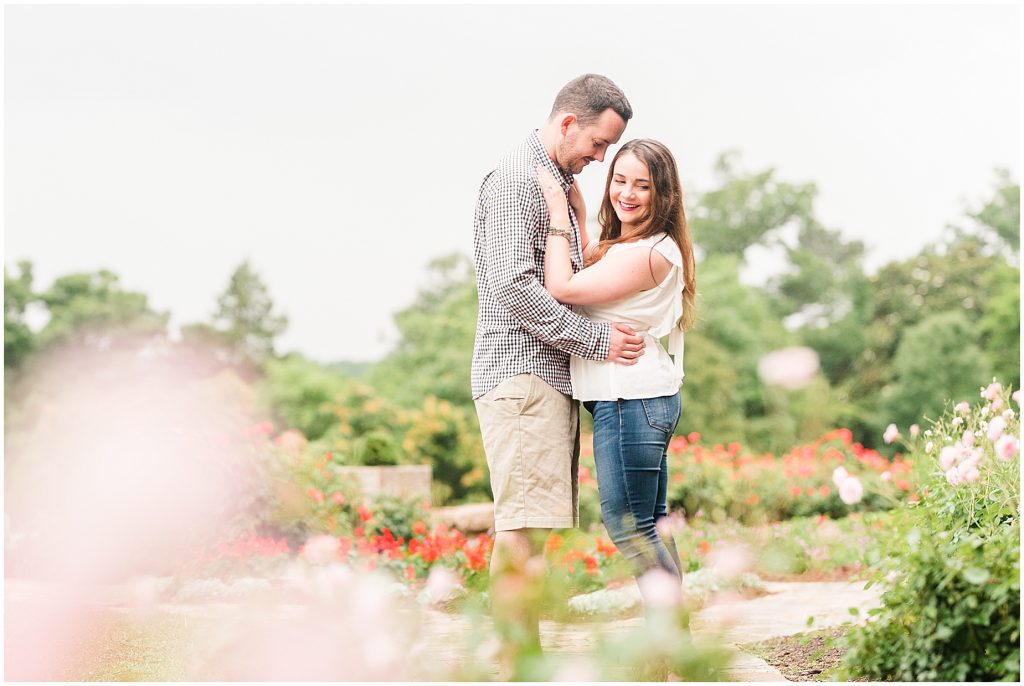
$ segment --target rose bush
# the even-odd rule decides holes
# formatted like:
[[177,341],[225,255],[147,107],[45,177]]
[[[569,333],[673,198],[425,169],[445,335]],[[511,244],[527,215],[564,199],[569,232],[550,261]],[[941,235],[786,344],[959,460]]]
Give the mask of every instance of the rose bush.
[[981,390],[981,403],[959,402],[924,433],[925,445],[913,447],[918,478],[923,487],[921,500],[895,513],[892,535],[879,541],[888,553],[876,566],[875,581],[886,585],[882,606],[873,612],[873,620],[850,633],[846,665],[848,676],[883,681],[1018,681],[1020,672],[1020,529],[1019,390],[1012,395],[996,381]]

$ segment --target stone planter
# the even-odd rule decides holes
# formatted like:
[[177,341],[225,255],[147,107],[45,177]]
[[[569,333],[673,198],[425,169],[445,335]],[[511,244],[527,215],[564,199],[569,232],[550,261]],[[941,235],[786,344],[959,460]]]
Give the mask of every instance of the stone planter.
[[394,466],[350,466],[337,468],[337,474],[343,478],[349,478],[358,483],[363,493],[367,496],[391,495],[406,498],[415,498],[429,503],[431,499],[431,491],[432,469],[430,465],[396,465]]

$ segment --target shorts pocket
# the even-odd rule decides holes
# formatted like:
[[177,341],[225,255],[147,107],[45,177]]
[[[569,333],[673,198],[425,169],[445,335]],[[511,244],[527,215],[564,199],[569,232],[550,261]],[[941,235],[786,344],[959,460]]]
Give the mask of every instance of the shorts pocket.
[[529,400],[533,386],[533,375],[527,374],[521,374],[505,380],[495,387],[489,400],[495,407],[518,414],[522,412]]
[[680,413],[680,402],[679,395],[644,399],[641,400],[648,423],[653,428],[668,434],[673,432],[678,421]]

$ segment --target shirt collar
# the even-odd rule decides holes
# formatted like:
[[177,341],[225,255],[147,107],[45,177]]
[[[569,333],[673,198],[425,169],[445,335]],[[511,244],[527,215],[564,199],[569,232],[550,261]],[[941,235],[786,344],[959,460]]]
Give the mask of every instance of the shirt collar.
[[573,175],[562,170],[552,161],[540,140],[538,130],[534,130],[529,139],[530,145],[535,155],[546,168],[558,179],[564,190],[567,194],[574,181]]

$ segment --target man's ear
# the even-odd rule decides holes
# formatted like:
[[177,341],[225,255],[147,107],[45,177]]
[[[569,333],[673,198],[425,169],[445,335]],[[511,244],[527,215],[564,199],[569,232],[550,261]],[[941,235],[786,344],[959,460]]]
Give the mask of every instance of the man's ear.
[[560,131],[562,135],[565,135],[570,125],[574,123],[577,123],[577,119],[575,115],[571,113],[565,113],[561,116],[560,125]]

